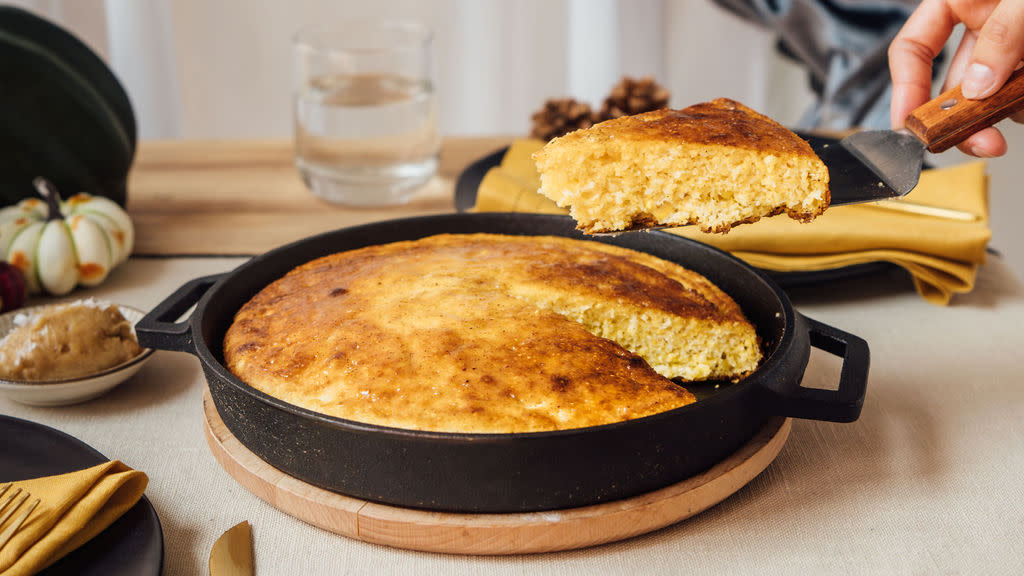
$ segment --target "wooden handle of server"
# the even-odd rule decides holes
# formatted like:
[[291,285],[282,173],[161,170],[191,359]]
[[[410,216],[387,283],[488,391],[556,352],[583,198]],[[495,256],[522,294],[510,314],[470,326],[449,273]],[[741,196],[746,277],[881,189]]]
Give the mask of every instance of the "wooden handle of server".
[[980,100],[970,100],[963,97],[959,86],[942,93],[936,98],[916,109],[908,117],[906,123],[908,129],[920,138],[931,152],[942,152],[958,144],[977,132],[999,121],[1024,108],[1024,67],[1013,72],[1003,87],[987,98]]

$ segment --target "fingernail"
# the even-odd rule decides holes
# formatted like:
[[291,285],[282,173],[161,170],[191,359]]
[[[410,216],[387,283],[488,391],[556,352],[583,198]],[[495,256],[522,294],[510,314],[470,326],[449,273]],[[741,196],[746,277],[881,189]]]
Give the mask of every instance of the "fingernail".
[[993,156],[986,151],[978,147],[970,147],[970,151],[973,156],[980,158],[990,158]]
[[995,76],[992,70],[986,65],[979,63],[972,63],[965,73],[961,86],[961,90],[964,97],[970,99],[979,99],[988,96],[995,88]]

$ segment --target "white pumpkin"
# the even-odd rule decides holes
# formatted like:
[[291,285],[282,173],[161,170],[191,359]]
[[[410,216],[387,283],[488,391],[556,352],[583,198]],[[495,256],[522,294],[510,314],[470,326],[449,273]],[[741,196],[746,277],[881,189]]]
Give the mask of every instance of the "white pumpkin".
[[37,178],[36,186],[44,200],[30,198],[0,210],[0,260],[5,260],[23,270],[30,293],[46,292],[55,295],[66,295],[78,285],[95,286],[104,281],[113,268],[127,259],[133,249],[134,231],[131,219],[121,207],[107,198],[80,193],[63,202],[50,183]]

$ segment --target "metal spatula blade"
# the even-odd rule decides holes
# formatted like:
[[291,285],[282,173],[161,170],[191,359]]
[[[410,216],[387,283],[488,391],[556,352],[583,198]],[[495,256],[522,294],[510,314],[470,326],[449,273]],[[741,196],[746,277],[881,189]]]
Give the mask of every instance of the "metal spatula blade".
[[[831,206],[885,200],[904,195],[916,186],[923,160],[923,145],[911,135],[917,145],[916,158],[912,157],[894,161],[907,162],[896,167],[885,165],[886,153],[875,153],[888,143],[879,144],[876,137],[869,138],[867,152],[863,154],[848,146],[851,141],[856,145],[863,135],[879,134],[873,131],[854,134],[842,140],[810,134],[797,132],[828,167],[830,180]],[[876,161],[899,176],[895,179],[881,177],[873,165]],[[904,152],[903,157],[915,153],[911,146],[903,144],[904,148],[911,148],[910,153]],[[883,131],[882,137],[898,133]]]
[[925,146],[915,135],[907,129],[896,131],[867,131],[856,133],[842,140],[841,145],[875,174],[883,184],[894,191],[897,196],[905,195],[916,187],[922,170]]
[[[852,134],[841,141],[841,153],[832,146],[822,149],[820,144],[810,143],[829,169],[833,205],[886,199],[905,195],[916,187],[922,168],[925,150],[938,153],[958,144],[977,132],[1024,108],[1024,68],[1014,72],[1000,90],[982,100],[964,99],[959,86],[947,91],[916,109],[907,118],[906,129],[895,131],[868,131]],[[872,194],[872,186],[877,188]]]

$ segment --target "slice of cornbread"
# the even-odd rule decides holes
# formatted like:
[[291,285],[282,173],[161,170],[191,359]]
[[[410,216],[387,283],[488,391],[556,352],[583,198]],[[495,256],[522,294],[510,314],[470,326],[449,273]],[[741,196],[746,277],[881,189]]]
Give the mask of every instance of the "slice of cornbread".
[[540,193],[569,209],[580,230],[589,233],[606,233],[662,226],[698,225],[705,232],[727,232],[731,227],[783,212],[800,221],[809,221],[822,213],[830,204],[828,169],[804,140],[780,124],[735,101],[723,98],[678,110],[661,110],[614,119],[556,138],[533,156],[541,175]]

